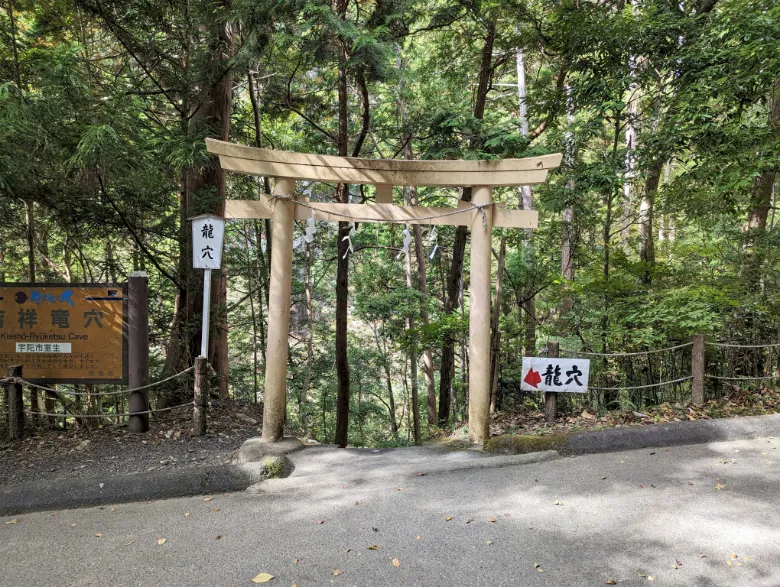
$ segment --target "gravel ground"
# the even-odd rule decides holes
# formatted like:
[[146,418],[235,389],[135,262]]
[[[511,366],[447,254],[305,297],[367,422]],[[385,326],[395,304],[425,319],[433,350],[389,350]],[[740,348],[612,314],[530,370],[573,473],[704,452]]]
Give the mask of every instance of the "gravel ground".
[[105,426],[99,429],[40,430],[20,441],[0,443],[0,485],[58,478],[89,477],[107,474],[119,474],[202,465],[211,465],[229,463],[234,453],[246,439],[261,434],[262,405],[241,406],[231,402],[212,402],[208,420],[208,434],[204,437],[192,437],[190,413],[174,417],[167,413],[152,419],[150,433],[136,434],[129,432],[126,425]]

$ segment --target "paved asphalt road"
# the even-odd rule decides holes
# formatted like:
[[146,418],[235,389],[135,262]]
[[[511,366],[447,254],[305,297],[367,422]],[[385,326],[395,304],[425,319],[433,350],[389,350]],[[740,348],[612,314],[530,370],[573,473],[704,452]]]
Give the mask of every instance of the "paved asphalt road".
[[0,519],[0,584],[5,586],[42,585],[253,585],[250,580],[262,571],[276,576],[268,585],[308,587],[312,585],[549,586],[631,585],[730,586],[780,586],[780,442],[774,438],[573,457],[527,465],[417,474],[394,474],[394,464],[362,483],[358,466],[330,477],[301,476],[266,484],[269,491],[200,497],[23,515]]

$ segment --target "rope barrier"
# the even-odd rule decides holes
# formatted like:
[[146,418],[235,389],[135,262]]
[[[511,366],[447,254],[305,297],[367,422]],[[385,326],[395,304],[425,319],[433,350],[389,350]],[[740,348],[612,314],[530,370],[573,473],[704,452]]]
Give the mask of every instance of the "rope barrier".
[[596,353],[561,349],[559,352],[584,356],[609,357],[633,356],[653,354],[676,350],[692,346],[693,342],[688,342],[676,346],[645,351],[622,353]]
[[589,389],[600,391],[611,391],[630,390],[643,389],[663,386],[682,382],[693,379],[693,375],[685,377],[679,379],[644,385],[627,387],[595,387],[589,386]]
[[65,414],[56,413],[38,412],[24,411],[25,414],[37,416],[44,416],[70,418],[110,418],[119,416],[126,417],[139,415],[160,413],[188,406],[194,405],[194,402],[187,402],[187,403],[161,409],[119,414]]
[[[273,194],[265,194],[276,200],[282,200],[291,201],[296,205],[309,209],[313,211],[334,216],[348,220],[362,222],[372,222],[376,221],[376,217],[366,217],[354,216],[328,211],[324,211],[306,203],[295,200],[292,196],[288,196]],[[422,223],[436,219],[477,210],[481,212],[483,228],[487,228],[487,220],[484,208],[494,205],[493,202],[485,204],[473,204],[469,207],[456,209],[440,214],[423,217],[415,218],[418,223]]]
[[140,387],[108,392],[81,392],[55,389],[30,382],[22,378],[12,377],[7,377],[0,380],[0,384],[9,383],[15,383],[59,394],[78,396],[102,396],[108,396],[126,394],[154,387],[171,380],[179,377],[194,369],[194,365],[180,372],[158,381]]
[[780,375],[766,376],[755,376],[733,377],[729,377],[717,376],[705,374],[705,378],[718,380],[739,381],[764,380],[769,380],[780,379]]
[[780,343],[771,343],[759,345],[746,345],[729,343],[711,342],[705,342],[705,344],[712,346],[720,347],[743,348],[761,348],[780,347]]

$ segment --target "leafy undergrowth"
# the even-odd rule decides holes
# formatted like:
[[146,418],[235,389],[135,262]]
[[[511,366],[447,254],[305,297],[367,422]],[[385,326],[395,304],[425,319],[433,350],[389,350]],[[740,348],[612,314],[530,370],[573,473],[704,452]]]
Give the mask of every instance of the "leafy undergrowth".
[[780,389],[765,387],[754,390],[741,389],[734,387],[725,398],[709,400],[701,406],[677,403],[673,404],[663,403],[657,406],[649,406],[635,411],[585,409],[576,414],[560,415],[552,425],[545,422],[543,412],[538,409],[524,406],[514,410],[499,412],[491,416],[490,431],[491,436],[510,434],[527,435],[562,435],[568,433],[603,429],[618,426],[635,426],[669,422],[770,414],[780,412]]

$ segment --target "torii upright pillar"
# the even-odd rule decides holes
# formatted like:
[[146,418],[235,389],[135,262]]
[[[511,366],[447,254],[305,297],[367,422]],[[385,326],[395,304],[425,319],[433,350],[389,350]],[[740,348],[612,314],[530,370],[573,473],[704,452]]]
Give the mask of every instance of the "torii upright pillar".
[[[269,323],[262,441],[273,442],[282,439],[286,406],[286,382],[289,341],[290,301],[294,220],[344,221],[354,218],[362,222],[373,222],[460,226],[465,225],[471,228],[469,376],[469,436],[473,442],[482,443],[489,437],[490,362],[491,246],[493,227],[520,228],[536,228],[538,219],[536,211],[511,210],[492,200],[493,186],[531,185],[545,182],[548,170],[560,165],[561,154],[531,158],[494,161],[424,161],[376,160],[304,154],[245,147],[207,138],[207,150],[219,156],[222,169],[251,175],[275,177],[274,196],[266,195],[252,201],[230,200],[226,202],[225,215],[229,218],[272,218],[274,223],[269,300]],[[377,189],[377,204],[312,203],[305,198],[295,198],[295,181],[300,180],[376,185]],[[441,208],[417,206],[397,206],[392,204],[392,186],[473,186],[473,203],[459,201],[458,208]]]

